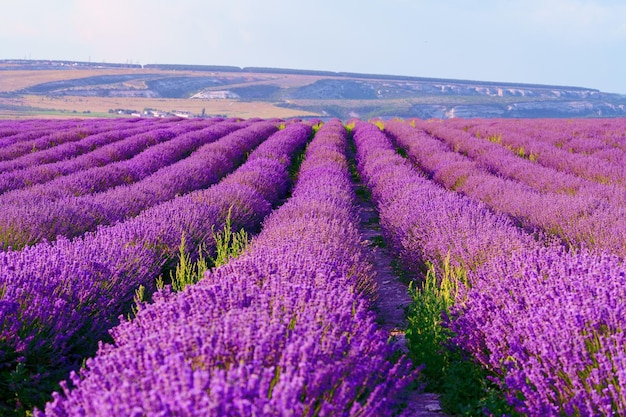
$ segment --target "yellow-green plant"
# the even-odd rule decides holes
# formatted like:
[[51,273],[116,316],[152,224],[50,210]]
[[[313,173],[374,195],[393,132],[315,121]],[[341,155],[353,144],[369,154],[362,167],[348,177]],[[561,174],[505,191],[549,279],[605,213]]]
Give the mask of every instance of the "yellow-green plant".
[[216,243],[216,253],[215,257],[211,259],[214,267],[218,267],[228,262],[231,258],[235,258],[239,256],[244,252],[248,245],[249,238],[247,233],[243,228],[236,232],[232,232],[231,212],[232,206],[228,213],[223,230],[217,233],[212,233]]
[[186,251],[186,242],[185,235],[183,234],[179,248],[179,261],[173,274],[171,274],[171,286],[174,291],[181,291],[188,285],[197,283],[201,279],[208,268],[207,260],[204,255],[204,250],[201,244],[198,251],[199,255],[197,260],[194,262],[191,258],[190,254]]
[[376,121],[372,121],[371,123],[378,127],[381,131],[383,131],[385,127],[384,122],[381,120],[374,120]]
[[462,288],[468,285],[467,274],[464,268],[451,266],[450,256],[446,256],[437,270],[433,264],[428,264],[428,269],[423,282],[417,286],[410,284],[409,289],[413,300],[407,311],[408,326],[406,332],[406,337],[409,353],[415,364],[424,366],[420,373],[427,390],[440,393],[440,401],[443,409],[448,413],[461,416],[483,416],[487,409],[491,415],[516,415],[506,401],[502,392],[488,377],[487,371],[469,359],[467,355],[452,346],[449,341],[454,335],[444,323],[444,319],[454,304],[462,301]]
[[434,265],[428,263],[428,269],[421,285],[415,286],[412,281],[409,285],[410,294],[413,301],[408,310],[408,327],[406,333],[407,341],[414,363],[426,365],[422,373],[428,386],[432,389],[439,389],[443,379],[444,372],[449,366],[450,358],[444,345],[452,335],[448,329],[442,325],[442,318],[452,307],[462,285],[467,281],[464,270],[456,268],[451,268],[448,256],[442,264],[442,276],[438,279]]

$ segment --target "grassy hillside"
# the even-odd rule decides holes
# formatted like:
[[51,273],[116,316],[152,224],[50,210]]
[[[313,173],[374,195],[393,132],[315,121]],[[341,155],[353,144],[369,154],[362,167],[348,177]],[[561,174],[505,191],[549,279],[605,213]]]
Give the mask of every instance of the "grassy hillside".
[[189,116],[267,117],[336,117],[346,119],[352,117],[409,117],[432,118],[475,117],[626,117],[626,97],[581,87],[555,86],[397,76],[266,68],[243,68],[224,66],[166,65],[127,66],[104,64],[29,61],[2,61],[0,67],[0,117],[85,117],[140,113],[151,110],[158,114],[183,114]]

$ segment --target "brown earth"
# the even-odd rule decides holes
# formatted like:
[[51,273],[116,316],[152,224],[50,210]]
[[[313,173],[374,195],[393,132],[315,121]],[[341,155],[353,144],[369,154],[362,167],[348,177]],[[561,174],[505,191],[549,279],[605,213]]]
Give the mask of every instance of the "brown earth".
[[0,103],[32,107],[67,113],[67,117],[86,116],[83,112],[88,111],[95,116],[100,117],[111,109],[133,109],[141,112],[144,108],[148,108],[166,112],[183,111],[198,115],[204,108],[207,115],[223,115],[230,117],[251,118],[255,117],[266,118],[314,117],[318,114],[301,110],[282,108],[266,102],[240,102],[233,100],[170,99],[162,98],[100,97],[64,96],[60,97],[29,95],[17,98],[0,99]]
[[[371,258],[376,273],[375,278],[377,286],[377,298],[374,305],[380,326],[392,336],[394,343],[398,344],[400,349],[407,353],[405,335],[406,323],[405,308],[412,302],[407,287],[393,271],[391,264],[394,257],[386,246],[381,243],[381,234],[377,211],[374,205],[371,201],[359,197],[360,213],[360,231],[365,244],[371,248]],[[402,417],[448,417],[448,415],[442,412],[437,394],[414,391],[409,391],[403,400],[406,407],[402,412]]]

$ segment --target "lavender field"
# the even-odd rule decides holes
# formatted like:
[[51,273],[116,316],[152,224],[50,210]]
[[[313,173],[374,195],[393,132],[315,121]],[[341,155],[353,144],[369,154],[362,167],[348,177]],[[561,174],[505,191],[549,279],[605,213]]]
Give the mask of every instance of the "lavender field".
[[[534,119],[364,120],[190,119],[0,120],[0,416],[409,416],[410,391],[429,389],[449,396],[450,383],[433,383],[433,366],[450,375],[452,351],[483,376],[483,381],[503,405],[495,408],[485,395],[470,408],[457,397],[443,411],[464,415],[591,416],[626,415],[626,119]],[[398,275],[413,299],[400,332],[384,331],[372,242],[365,240],[360,215],[365,200],[375,206],[379,245],[389,249]],[[432,355],[426,348],[431,329],[437,336]],[[469,375],[457,373],[453,378],[459,386]]]

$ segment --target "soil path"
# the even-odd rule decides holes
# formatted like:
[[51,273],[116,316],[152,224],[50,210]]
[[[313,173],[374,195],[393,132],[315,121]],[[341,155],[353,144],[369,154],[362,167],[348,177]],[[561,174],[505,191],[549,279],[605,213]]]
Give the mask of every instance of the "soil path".
[[[391,265],[394,258],[382,242],[382,237],[378,220],[378,213],[373,203],[369,200],[362,197],[357,192],[357,201],[360,213],[360,231],[365,244],[371,249],[373,262],[376,273],[376,282],[378,289],[378,297],[374,306],[378,317],[378,321],[382,328],[389,332],[394,338],[399,347],[406,352],[405,330],[406,326],[405,308],[410,304],[411,300],[407,287],[394,272]],[[448,417],[441,410],[437,394],[410,391],[404,400],[407,406],[402,415],[406,417]],[[355,190],[360,188],[361,183],[354,183]]]

